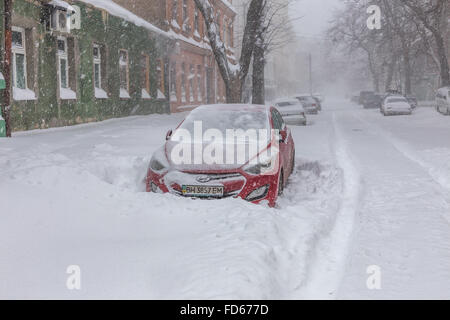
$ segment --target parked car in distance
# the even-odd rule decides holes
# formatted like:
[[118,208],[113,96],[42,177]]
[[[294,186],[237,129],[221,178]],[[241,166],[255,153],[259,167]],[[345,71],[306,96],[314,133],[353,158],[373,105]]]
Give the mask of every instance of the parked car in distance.
[[287,124],[294,124],[307,125],[307,120],[304,108],[302,103],[296,99],[290,99],[279,99],[274,102],[274,105],[281,114],[283,118]]
[[416,97],[412,95],[407,95],[406,98],[409,103],[413,109],[416,109],[418,106],[418,101],[417,97]]
[[321,103],[325,102],[324,101],[324,96],[320,93],[314,93],[313,96],[314,97],[318,98]]
[[412,108],[406,98],[400,95],[393,95],[386,97],[383,101],[381,108],[381,113],[386,116],[389,115],[411,115],[412,113]]
[[322,101],[319,97],[315,96],[312,96],[313,98],[317,103],[317,107],[319,111],[322,111]]
[[307,94],[299,94],[293,97],[302,103],[307,114],[318,114],[319,110],[319,107],[317,102],[311,95]]
[[[146,182],[146,192],[163,193],[169,193],[183,197],[207,199],[240,198],[255,204],[267,202],[270,207],[274,207],[278,198],[282,194],[289,177],[293,171],[295,163],[295,147],[292,135],[278,110],[274,107],[255,105],[221,105],[200,106],[191,112],[174,131],[170,130],[167,134],[165,144],[153,154],[147,173]],[[245,146],[251,142],[258,144],[258,154],[245,154],[243,161],[240,154],[231,161],[207,163],[190,159],[198,156],[189,152],[188,163],[180,162],[180,147],[188,147],[194,151],[200,149],[202,155],[210,147],[211,141],[195,140],[191,144],[180,138],[189,135],[194,137],[200,121],[202,131],[213,131],[226,137],[230,130],[245,132],[256,130],[256,132],[267,131],[266,137],[267,145],[261,145],[261,140],[257,137],[245,136],[241,140],[233,138],[231,142],[227,141],[224,147],[223,159],[228,158],[226,153],[230,148],[241,153],[244,144],[244,150],[253,149]],[[280,135],[271,135],[272,130],[278,131]]]
[[359,102],[360,97],[359,93],[356,93],[351,96],[351,101],[358,104]]
[[361,91],[359,97],[359,101],[357,102],[361,105],[365,104],[364,103],[364,102],[368,96],[372,96],[376,93],[373,91]]
[[383,101],[383,95],[381,94],[372,94],[374,95],[369,95],[365,98],[363,106],[366,109],[380,109]]
[[443,87],[445,88],[441,88],[437,91],[436,98],[436,105],[437,111],[445,115],[450,115],[450,87]]

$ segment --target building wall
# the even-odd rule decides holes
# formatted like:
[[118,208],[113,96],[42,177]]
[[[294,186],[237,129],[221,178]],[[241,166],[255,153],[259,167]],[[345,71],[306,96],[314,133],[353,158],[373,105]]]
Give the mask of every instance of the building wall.
[[127,9],[138,16],[152,23],[156,26],[163,30],[167,30],[168,26],[165,18],[166,16],[166,0],[113,0],[114,2]]
[[[174,67],[177,72],[168,73],[175,77],[176,86],[170,85],[175,80],[169,79],[169,88],[175,87],[177,91],[171,90],[170,96],[171,112],[176,112],[188,110],[205,103],[221,103],[226,102],[225,86],[223,80],[218,71],[215,60],[207,39],[206,29],[204,23],[202,15],[197,10],[193,0],[166,0],[166,20],[170,31],[177,40],[176,48],[170,56],[170,65],[169,70]],[[230,58],[230,61],[234,62],[234,40],[232,27],[235,14],[234,9],[230,8],[229,5],[219,0],[213,0],[213,4],[216,12],[220,17],[217,22],[219,27],[221,37],[227,44],[227,52]],[[192,100],[189,95],[191,88],[191,84],[187,77],[191,76],[189,69],[192,64],[194,66],[193,95]],[[224,26],[231,25],[231,36],[224,34]],[[195,20],[196,10],[198,15],[198,30],[195,29]],[[182,68],[183,62],[187,71],[183,73]],[[200,86],[201,95],[197,94]],[[210,77],[207,77],[207,69],[209,72]],[[183,19],[185,15],[188,19]]]
[[[143,28],[79,1],[71,1],[81,8],[81,30],[72,30],[67,37],[72,45],[72,53],[69,49],[69,64],[71,89],[76,92],[76,99],[64,100],[60,99],[56,48],[58,32],[47,32],[43,23],[41,23],[42,9],[40,2],[31,0],[14,0],[13,5],[13,26],[26,28],[28,88],[36,94],[36,100],[22,101],[13,101],[11,113],[12,126],[14,131],[68,125],[136,114],[162,113],[169,111],[167,99],[158,97],[157,72],[158,59],[164,60],[164,54],[167,50],[167,40]],[[102,45],[104,49],[104,89],[108,95],[106,99],[95,99],[94,88],[93,43]],[[129,62],[129,89],[130,98],[124,99],[119,97],[119,51],[122,49],[128,50]],[[142,99],[142,73],[141,60],[142,54],[148,54],[150,63],[149,77],[151,99]],[[166,79],[160,89],[166,91],[168,85]],[[0,2],[0,10],[3,10],[3,2]],[[3,36],[3,30],[0,26],[0,35]]]

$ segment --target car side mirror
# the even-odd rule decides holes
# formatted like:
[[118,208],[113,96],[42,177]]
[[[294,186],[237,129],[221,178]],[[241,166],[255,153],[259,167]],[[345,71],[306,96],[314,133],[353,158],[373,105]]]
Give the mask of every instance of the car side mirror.
[[166,137],[166,141],[170,140],[171,136],[172,138],[173,130],[171,129],[167,132]]

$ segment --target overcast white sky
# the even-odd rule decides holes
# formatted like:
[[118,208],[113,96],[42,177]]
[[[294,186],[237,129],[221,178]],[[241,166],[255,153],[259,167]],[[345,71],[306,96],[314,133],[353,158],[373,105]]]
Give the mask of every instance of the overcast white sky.
[[304,17],[301,19],[293,23],[297,34],[307,36],[321,36],[327,28],[329,20],[331,19],[334,9],[341,5],[341,0],[294,0],[294,3],[292,4],[290,9],[291,13],[291,19],[294,19],[298,17]]

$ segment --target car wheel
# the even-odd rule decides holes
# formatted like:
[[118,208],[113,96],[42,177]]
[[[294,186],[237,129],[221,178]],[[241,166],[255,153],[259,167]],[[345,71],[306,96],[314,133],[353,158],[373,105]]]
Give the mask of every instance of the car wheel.
[[283,171],[281,171],[278,185],[278,196],[281,196],[283,194],[284,190],[284,176]]

